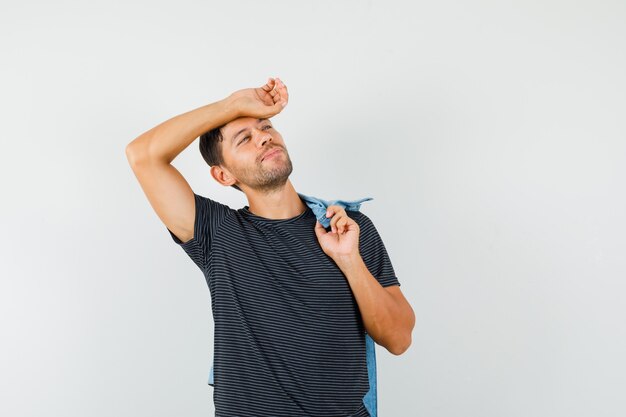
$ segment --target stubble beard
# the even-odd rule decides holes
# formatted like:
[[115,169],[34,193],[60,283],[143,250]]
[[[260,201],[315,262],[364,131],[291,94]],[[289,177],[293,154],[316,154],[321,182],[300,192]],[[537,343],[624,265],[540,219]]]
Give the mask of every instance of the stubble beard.
[[293,169],[292,163],[287,152],[283,148],[282,155],[275,155],[272,160],[264,161],[259,161],[256,165],[254,171],[246,170],[245,174],[245,178],[251,178],[251,181],[247,181],[247,186],[255,190],[260,191],[265,193],[277,190],[283,188]]

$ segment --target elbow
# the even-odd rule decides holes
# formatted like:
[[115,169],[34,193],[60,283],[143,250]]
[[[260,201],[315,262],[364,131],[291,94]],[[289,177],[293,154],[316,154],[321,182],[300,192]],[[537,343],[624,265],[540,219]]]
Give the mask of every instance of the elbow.
[[394,355],[399,356],[406,352],[410,346],[412,342],[411,335],[409,334],[408,336],[393,345],[388,347],[387,350]]
[[151,135],[147,134],[143,134],[131,142],[126,145],[125,152],[127,158],[130,165],[134,166],[138,164],[142,164],[155,162],[164,162],[168,164],[171,163],[174,158],[162,153],[159,149],[155,150],[158,144],[154,142]]
[[128,144],[127,144],[125,148],[125,154],[128,161],[131,165],[135,162],[136,162],[137,157],[137,153],[134,146],[132,142]]
[[150,149],[153,142],[152,136],[149,132],[144,133],[137,137],[126,145],[125,149],[125,153],[128,160],[131,165],[136,163],[140,163],[150,158]]
[[131,166],[133,166],[143,161],[146,157],[145,147],[139,146],[136,142],[131,142],[126,146],[125,150],[125,154],[128,161]]
[[408,350],[412,343],[412,332],[415,325],[415,315],[411,309],[410,323],[407,330],[401,332],[401,336],[398,336],[393,344],[388,348],[389,352],[397,356],[398,356],[404,353]]

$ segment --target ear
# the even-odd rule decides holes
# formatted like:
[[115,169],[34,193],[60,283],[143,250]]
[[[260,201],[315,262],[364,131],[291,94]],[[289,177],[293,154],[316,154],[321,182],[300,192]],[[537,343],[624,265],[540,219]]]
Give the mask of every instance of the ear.
[[210,172],[212,177],[220,184],[224,186],[229,186],[233,184],[237,183],[237,179],[225,168],[219,165],[215,165],[210,167]]

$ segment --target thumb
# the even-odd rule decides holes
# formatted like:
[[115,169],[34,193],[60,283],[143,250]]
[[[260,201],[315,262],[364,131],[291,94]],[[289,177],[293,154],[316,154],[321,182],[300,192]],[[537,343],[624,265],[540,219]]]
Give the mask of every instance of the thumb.
[[267,108],[270,113],[271,111],[272,116],[273,116],[281,112],[284,108],[284,107],[281,101],[274,103],[271,106],[269,104],[265,104],[265,106],[269,106],[271,107],[265,107],[266,110]]
[[271,115],[270,118],[278,114],[283,110],[286,103],[280,102],[280,101],[276,103],[275,103],[271,106],[271,110],[268,111],[272,114]]
[[319,221],[320,220],[316,220],[315,230],[314,228],[314,230],[318,238],[328,233],[323,226]]

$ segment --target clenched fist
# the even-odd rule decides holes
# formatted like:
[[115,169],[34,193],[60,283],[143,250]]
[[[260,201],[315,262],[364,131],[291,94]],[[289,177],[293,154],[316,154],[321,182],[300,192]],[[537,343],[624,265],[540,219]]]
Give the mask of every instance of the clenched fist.
[[278,78],[268,78],[268,82],[263,86],[256,88],[248,88],[236,91],[226,98],[232,107],[236,109],[239,117],[270,118],[282,111],[288,102],[288,93],[286,85]]

